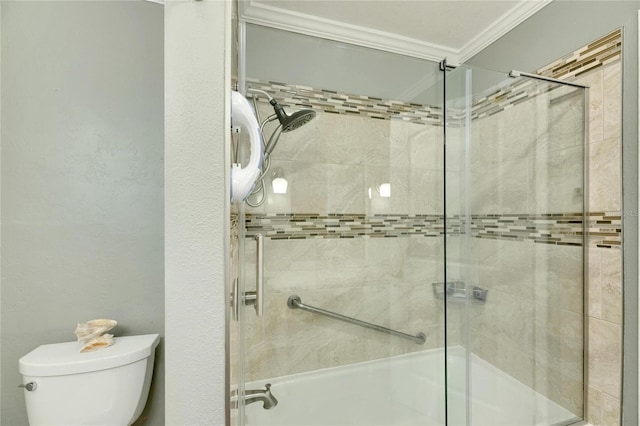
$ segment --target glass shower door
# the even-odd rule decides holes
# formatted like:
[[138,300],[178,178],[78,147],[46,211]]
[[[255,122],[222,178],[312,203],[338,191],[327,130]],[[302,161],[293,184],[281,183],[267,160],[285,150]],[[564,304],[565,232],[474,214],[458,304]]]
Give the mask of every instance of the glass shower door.
[[[237,425],[334,425],[397,425],[444,426],[444,301],[435,295],[433,283],[443,282],[443,246],[442,223],[443,194],[442,77],[435,63],[247,24],[245,80],[238,86],[255,105],[264,129],[269,165],[258,191],[238,212],[239,294],[254,290],[257,269],[264,272],[264,313],[258,318],[252,307],[240,303],[240,321],[235,324],[233,360],[239,406],[230,408]],[[312,110],[316,115],[303,125],[286,131],[274,114],[276,103],[291,118],[300,111]],[[259,268],[257,234],[263,237],[263,266]],[[248,157],[241,141],[237,149],[239,163]],[[293,52],[314,52],[306,57],[291,57]]]
[[538,425],[569,424],[584,417],[584,360],[584,243],[585,90],[581,87],[526,77],[509,77],[505,74],[461,66],[446,74],[446,237],[447,393],[449,425]]

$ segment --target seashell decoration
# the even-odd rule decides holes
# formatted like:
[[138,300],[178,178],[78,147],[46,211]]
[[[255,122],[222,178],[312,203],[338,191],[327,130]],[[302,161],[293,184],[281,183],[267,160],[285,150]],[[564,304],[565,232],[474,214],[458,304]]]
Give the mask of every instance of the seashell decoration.
[[78,323],[75,332],[75,334],[79,343],[83,343],[84,345],[80,352],[90,352],[113,345],[113,334],[103,334],[105,333],[113,328],[117,325],[117,321],[109,319],[96,319],[83,323]]
[[82,353],[95,351],[113,345],[113,334],[105,334],[95,338],[86,343],[80,351]]
[[86,343],[96,337],[98,337],[115,327],[118,323],[114,320],[106,319],[97,319],[82,323],[78,323],[75,332],[78,342]]

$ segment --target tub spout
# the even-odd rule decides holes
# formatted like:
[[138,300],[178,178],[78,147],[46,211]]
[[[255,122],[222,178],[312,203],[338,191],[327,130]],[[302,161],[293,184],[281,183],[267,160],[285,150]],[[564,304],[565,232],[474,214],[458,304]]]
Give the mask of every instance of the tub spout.
[[[265,387],[267,389],[246,390],[244,398],[244,404],[247,405],[255,402],[262,401],[264,409],[270,409],[274,407],[278,404],[278,400],[273,395],[270,390],[272,384],[266,384]],[[231,397],[231,408],[237,408],[238,404],[238,400],[237,391],[233,391]]]

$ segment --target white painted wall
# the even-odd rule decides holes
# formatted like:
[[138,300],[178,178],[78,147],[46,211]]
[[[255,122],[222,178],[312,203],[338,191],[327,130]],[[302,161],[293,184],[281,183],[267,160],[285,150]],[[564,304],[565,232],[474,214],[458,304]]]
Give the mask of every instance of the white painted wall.
[[227,109],[230,86],[230,48],[231,2],[214,0],[201,2],[170,0],[165,3],[165,183],[166,346],[166,425],[223,425],[225,400],[225,308],[228,294],[225,288],[226,266],[225,249],[229,231],[228,188],[228,144],[230,123]]
[[[2,425],[18,426],[27,424],[23,393],[17,386],[22,381],[18,371],[18,358],[40,345],[74,340],[75,322],[104,317],[119,320],[115,335],[164,333],[163,203],[163,6],[146,2],[121,2],[34,1],[30,2],[2,2],[2,88],[1,106],[2,134],[1,192],[2,298],[1,305],[2,367],[1,371]],[[163,344],[157,352],[156,376],[147,408],[138,424],[159,425],[164,423]]]

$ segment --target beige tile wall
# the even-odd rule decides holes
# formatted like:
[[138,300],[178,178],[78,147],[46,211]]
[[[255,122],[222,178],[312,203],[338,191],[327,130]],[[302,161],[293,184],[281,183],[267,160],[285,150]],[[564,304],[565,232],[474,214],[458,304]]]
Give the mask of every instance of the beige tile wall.
[[[418,236],[405,238],[338,238],[287,240],[265,239],[265,267],[266,306],[264,318],[258,318],[247,310],[247,380],[266,378],[346,364],[442,346],[444,325],[442,302],[434,297],[431,283],[443,280],[443,257],[442,238]],[[299,213],[434,214],[442,211],[443,196],[442,128],[393,120],[383,120],[318,112],[316,118],[307,125],[293,132],[283,134],[273,154],[272,170],[279,168],[289,182],[288,194],[273,194],[270,174],[267,179],[267,199],[263,206],[247,210],[253,213]],[[288,296],[298,294],[305,303],[412,334],[423,332],[428,336],[425,345],[289,308],[286,304]],[[254,282],[255,246],[249,242],[246,246],[246,270],[248,283]],[[374,189],[382,183],[391,183],[391,198],[384,198]],[[259,104],[261,118],[271,113],[268,106]],[[265,134],[270,135],[272,127],[267,127]]]
[[[396,120],[380,120],[367,117],[342,115],[318,112],[316,118],[303,127],[288,133],[283,133],[272,155],[271,172],[280,168],[289,182],[288,194],[274,194],[271,188],[272,172],[267,177],[267,199],[262,207],[248,210],[253,213],[365,213],[370,215],[391,213],[410,214],[439,214],[442,210],[443,161],[442,128]],[[382,183],[391,183],[392,198],[382,198],[374,189]],[[273,112],[268,105],[258,104],[262,119]],[[264,132],[268,139],[273,127],[270,123]],[[371,199],[368,193],[369,188],[373,188]]]
[[[431,283],[442,280],[442,239],[417,237],[397,239],[348,239],[266,240],[266,262],[267,312],[263,320],[248,314],[248,380],[270,377],[382,357],[422,349],[413,343],[286,308],[288,295],[299,294],[304,302],[412,333],[423,331],[428,335],[426,348],[443,346],[441,303],[432,296]],[[582,412],[582,298],[581,294],[582,248],[493,240],[473,239],[470,250],[473,273],[458,271],[469,282],[489,289],[489,304],[472,306],[472,349],[480,356],[578,414]],[[249,212],[270,213],[384,213],[439,214],[442,210],[442,129],[438,127],[321,112],[309,125],[283,136],[274,152],[272,169],[280,168],[290,184],[287,195],[273,194],[267,177],[267,203]],[[522,213],[575,212],[581,210],[582,138],[580,131],[581,105],[571,96],[548,107],[554,93],[525,102],[473,125],[472,170],[474,190],[470,196],[473,213]],[[589,250],[589,369],[589,420],[594,424],[609,424],[619,414],[621,329],[620,250],[595,248]],[[583,76],[584,83],[592,86],[590,100],[590,208],[594,211],[619,212],[619,132],[614,123],[621,110],[612,98],[619,95],[619,72],[610,65]],[[466,196],[460,177],[460,148],[450,145],[447,155],[448,213],[457,213]],[[449,241],[450,279],[456,279],[455,255],[463,265],[462,251]],[[449,319],[457,318],[449,343],[460,343],[461,321],[460,308],[453,307]],[[382,182],[391,182],[392,199],[381,198],[374,188]],[[248,245],[247,259],[254,259],[252,244]],[[252,263],[246,268],[251,283]],[[454,140],[458,129],[448,129]],[[270,111],[261,105],[262,117]],[[525,123],[514,129],[513,122]]]
[[[609,212],[611,216],[621,217],[622,207],[621,150],[622,100],[622,67],[621,63],[622,31],[618,29],[537,71],[544,75],[576,81],[589,86],[588,160],[589,164],[589,212]],[[592,234],[588,248],[588,321],[589,325],[588,340],[588,395],[587,420],[594,425],[619,425],[621,420],[622,334],[622,252],[619,244],[612,244],[610,248],[597,244],[597,236]]]
[[[474,352],[577,414],[582,413],[582,341],[581,248],[528,245],[499,241],[472,240],[470,283],[490,289],[488,305],[472,305],[472,347]],[[581,111],[579,105],[565,102],[550,109],[550,115],[541,115],[546,99],[539,97],[497,115],[491,120],[475,122],[473,130],[472,181],[481,196],[471,196],[472,213],[513,212],[523,211],[556,212],[580,211],[582,195],[579,191],[582,153],[578,124]],[[622,260],[620,247],[606,248],[596,246],[594,238],[588,246],[588,367],[587,418],[592,425],[620,425],[622,329]],[[583,75],[576,81],[589,86],[589,138],[588,148],[589,211],[620,215],[621,203],[620,131],[621,127],[621,65],[618,60]],[[527,116],[537,109],[534,127],[521,126],[511,131],[506,125],[521,115]],[[518,141],[519,146],[503,146],[501,142]],[[499,311],[489,310],[494,301],[502,307]],[[487,175],[483,166],[495,171],[495,175]],[[538,129],[549,129],[548,134],[539,134]]]
[[[578,415],[583,413],[583,247],[494,239],[471,238],[467,243],[461,238],[448,241],[448,279],[458,279],[489,290],[487,304],[470,304],[468,330],[472,352]],[[455,199],[457,189],[461,206],[468,192],[472,215],[483,214],[571,213],[581,211],[583,206],[584,112],[581,90],[561,88],[536,97],[506,109],[498,114],[472,121],[471,132],[470,170],[460,166],[460,175],[470,174],[468,182],[448,187],[451,196],[446,200]],[[463,144],[463,132],[459,131],[459,138],[448,138],[447,149],[454,143]]]
[[[588,401],[587,420],[595,426],[602,425],[620,425],[622,357],[622,253],[620,248],[599,248],[590,244],[589,249],[588,288],[589,296],[588,311],[589,331],[588,354]],[[589,111],[589,210],[594,211],[605,211],[620,215],[622,209],[621,184],[621,131],[622,117],[621,113],[622,97],[621,62],[618,60],[581,76],[577,81],[590,86]]]

